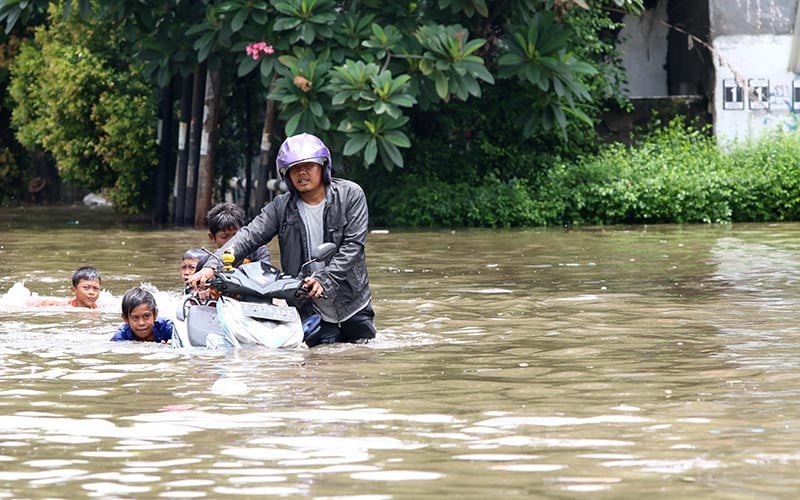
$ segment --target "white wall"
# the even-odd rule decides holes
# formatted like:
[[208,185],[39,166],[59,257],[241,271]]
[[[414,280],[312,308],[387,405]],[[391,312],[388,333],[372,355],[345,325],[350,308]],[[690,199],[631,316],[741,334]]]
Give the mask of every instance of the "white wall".
[[[716,135],[721,142],[737,139],[755,138],[768,129],[776,127],[796,128],[798,124],[797,115],[792,110],[800,111],[800,81],[794,73],[787,71],[792,37],[788,35],[728,35],[715,38],[713,44],[716,55],[714,59],[716,77],[715,82],[714,122]],[[736,79],[742,85],[740,99],[730,99],[733,95],[728,86],[736,85]],[[798,84],[797,92],[793,89]]]
[[622,54],[622,62],[628,77],[629,82],[625,94],[630,97],[659,97],[668,95],[668,81],[666,69],[668,44],[667,40],[668,28],[664,23],[667,18],[667,1],[659,1],[656,9],[650,9],[640,16],[634,16],[626,15],[623,21],[624,26],[620,33],[618,47]]

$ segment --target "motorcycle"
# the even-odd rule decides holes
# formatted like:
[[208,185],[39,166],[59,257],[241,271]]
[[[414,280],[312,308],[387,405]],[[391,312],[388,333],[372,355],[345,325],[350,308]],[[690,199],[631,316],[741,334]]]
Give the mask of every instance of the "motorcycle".
[[[206,282],[209,298],[194,291],[185,294],[176,315],[178,321],[172,343],[175,348],[195,346],[211,348],[236,347],[243,345],[260,345],[272,348],[294,348],[319,329],[320,317],[315,314],[302,321],[297,309],[292,304],[306,294],[302,279],[325,267],[324,263],[336,250],[334,243],[323,243],[316,248],[310,260],[302,265],[299,273],[294,276],[282,272],[270,264],[262,262],[252,262],[233,268],[234,255],[223,254],[221,267],[217,269],[215,276]],[[216,260],[220,258],[211,254]]]

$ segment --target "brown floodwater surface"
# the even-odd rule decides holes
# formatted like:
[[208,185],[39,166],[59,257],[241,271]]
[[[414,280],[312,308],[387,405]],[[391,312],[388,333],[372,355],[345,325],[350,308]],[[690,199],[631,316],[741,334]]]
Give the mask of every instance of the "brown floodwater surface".
[[[369,235],[367,253],[379,337],[368,345],[339,345],[284,351],[250,348],[234,350],[174,349],[166,345],[109,342],[120,321],[119,298],[130,287],[146,282],[158,291],[160,314],[172,318],[180,301],[180,256],[187,248],[209,244],[205,231],[185,228],[154,229],[101,208],[32,207],[0,210],[0,498],[253,498],[266,496],[370,499],[447,497],[492,498],[794,498],[800,486],[800,230],[797,223],[505,230],[378,231]],[[95,265],[103,276],[100,310],[25,307],[29,297],[70,297],[70,273],[80,265]]]

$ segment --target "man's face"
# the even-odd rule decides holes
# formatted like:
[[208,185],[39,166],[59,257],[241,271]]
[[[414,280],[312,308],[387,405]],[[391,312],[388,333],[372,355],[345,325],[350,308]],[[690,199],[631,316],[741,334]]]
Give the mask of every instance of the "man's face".
[[100,290],[100,281],[96,279],[94,280],[86,280],[84,279],[79,281],[77,286],[72,287],[72,292],[75,297],[77,306],[82,307],[94,308],[96,302],[99,296]]
[[288,171],[289,176],[292,183],[296,190],[300,193],[307,193],[312,192],[318,189],[322,186],[322,166],[314,162],[304,162],[292,166]]

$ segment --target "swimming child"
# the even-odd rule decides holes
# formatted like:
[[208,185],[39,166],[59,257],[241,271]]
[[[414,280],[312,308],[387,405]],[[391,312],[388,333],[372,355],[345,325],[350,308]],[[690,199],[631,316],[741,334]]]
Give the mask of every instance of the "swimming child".
[[182,280],[185,284],[189,276],[195,273],[199,261],[207,259],[207,253],[199,248],[193,248],[188,250],[183,254],[180,266],[180,271]]
[[123,325],[120,326],[111,341],[149,341],[167,343],[171,340],[175,327],[172,321],[166,318],[158,318],[158,310],[154,296],[148,291],[140,287],[134,287],[125,292],[121,302]]
[[71,290],[74,298],[68,302],[69,306],[95,309],[98,307],[97,302],[101,289],[101,278],[97,269],[90,266],[85,266],[77,269],[72,276],[72,286]]
[[[216,205],[207,213],[207,223],[209,231],[209,238],[219,249],[232,238],[246,222],[244,210],[236,204],[228,202],[224,202]],[[241,264],[252,262],[259,261],[270,263],[270,253],[267,246],[261,245],[243,260]]]
[[50,298],[41,298],[35,297],[27,300],[25,305],[36,307],[70,307],[94,309],[98,308],[97,301],[100,295],[101,289],[101,278],[97,269],[90,266],[85,266],[77,269],[73,272],[71,280],[72,285],[71,290],[74,298],[70,300]]

